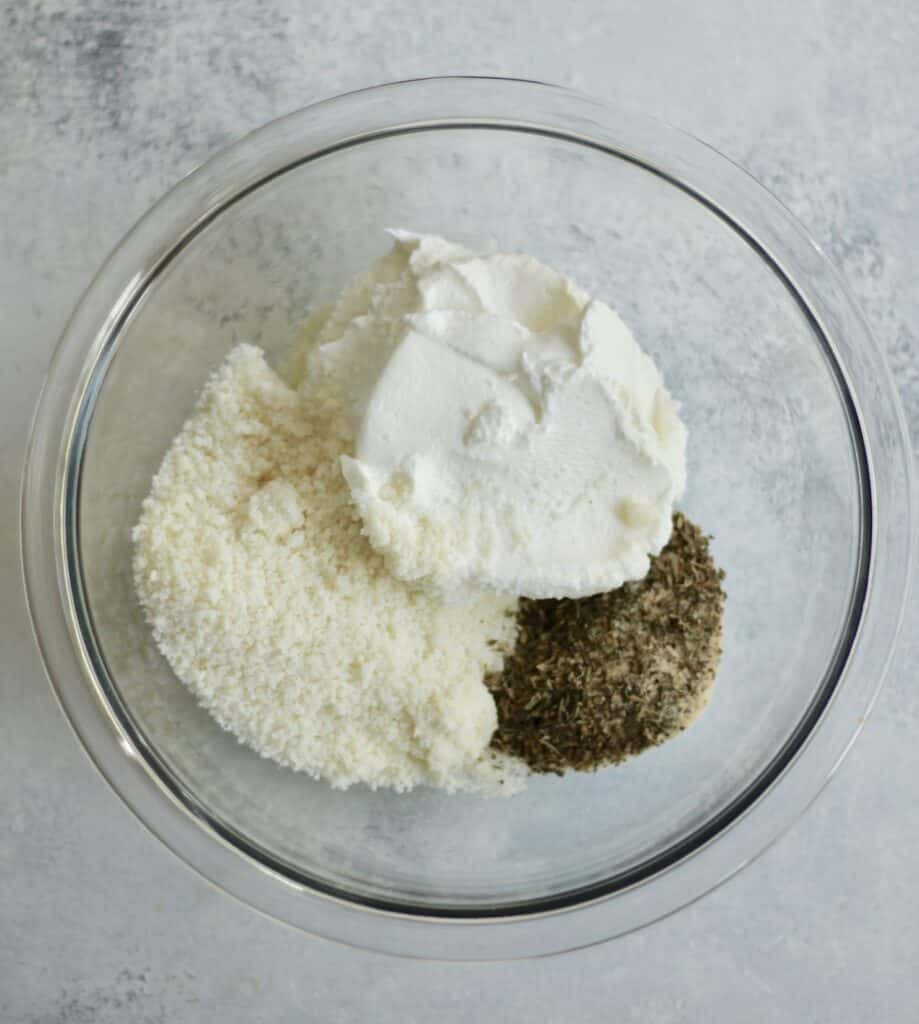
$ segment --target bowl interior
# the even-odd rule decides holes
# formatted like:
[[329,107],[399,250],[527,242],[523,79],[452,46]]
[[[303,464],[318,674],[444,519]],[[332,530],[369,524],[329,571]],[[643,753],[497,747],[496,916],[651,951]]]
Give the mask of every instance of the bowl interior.
[[[743,233],[699,200],[637,163],[574,140],[524,130],[454,126],[402,133],[353,144],[291,167],[227,206],[171,256],[122,325],[87,394],[74,569],[82,578],[81,625],[111,699],[159,771],[196,811],[207,815],[232,841],[277,870],[357,899],[421,911],[500,912],[627,882],[727,824],[741,797],[778,763],[832,684],[833,661],[847,642],[864,520],[852,429],[835,363],[789,286]],[[709,709],[685,735],[624,765],[589,776],[534,778],[525,793],[505,801],[422,792],[402,796],[359,788],[341,793],[261,759],[218,728],[174,676],[154,646],[132,590],[130,531],[159,462],[208,376],[237,342],[255,341],[279,364],[306,315],[388,248],[387,226],[437,232],[458,240],[527,252],[559,268],[618,310],[659,365],[689,427],[689,487],[682,507],[714,537],[715,556],[727,572],[724,659]]]

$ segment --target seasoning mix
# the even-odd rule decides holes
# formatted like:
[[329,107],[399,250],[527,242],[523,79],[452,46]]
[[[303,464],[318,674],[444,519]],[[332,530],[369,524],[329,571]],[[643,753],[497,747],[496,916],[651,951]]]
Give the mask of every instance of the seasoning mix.
[[622,761],[663,742],[686,728],[707,703],[721,654],[724,573],[716,567],[709,549],[709,538],[681,513],[674,513],[672,537],[642,580],[593,597],[556,600],[520,600],[518,641],[500,673],[486,679],[496,701],[499,725],[491,744],[497,750],[523,758],[532,771],[561,774],[567,770],[587,771]]

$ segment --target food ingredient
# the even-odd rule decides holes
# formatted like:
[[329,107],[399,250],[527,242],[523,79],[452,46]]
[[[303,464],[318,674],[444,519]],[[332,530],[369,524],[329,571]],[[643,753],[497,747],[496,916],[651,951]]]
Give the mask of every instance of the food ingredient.
[[449,598],[471,596],[484,589],[536,598],[592,595],[641,578],[670,535],[672,509],[684,488],[686,432],[657,369],[610,306],[590,297],[567,277],[528,256],[503,253],[479,254],[434,236],[397,231],[393,250],[347,290],[335,306],[312,320],[297,359],[324,380],[353,439],[353,450],[342,454],[342,467],[367,536],[394,576]]
[[134,532],[136,589],[159,646],[176,673],[220,724],[261,754],[342,788],[358,782],[404,790],[425,782],[450,790],[511,791],[519,787],[524,768],[515,759],[487,749],[496,721],[494,702],[482,680],[487,672],[497,672],[514,641],[516,601],[484,592],[465,605],[446,605],[394,578],[363,536],[338,460],[347,443],[323,399],[320,382],[308,381],[299,392],[268,367],[260,349],[241,344],[206,386],[197,408],[167,452]]
[[498,728],[492,743],[497,750],[524,758],[532,771],[562,773],[570,769],[584,771],[620,762],[676,735],[691,723],[708,701],[721,653],[724,573],[714,565],[707,537],[680,512],[674,515],[672,536],[644,579],[611,592],[579,600],[521,601],[517,644],[501,672],[488,679],[498,707]]

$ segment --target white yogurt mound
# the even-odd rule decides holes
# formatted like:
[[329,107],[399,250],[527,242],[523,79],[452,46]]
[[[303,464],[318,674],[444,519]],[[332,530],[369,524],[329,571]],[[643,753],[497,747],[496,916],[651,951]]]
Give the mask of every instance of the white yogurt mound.
[[604,302],[591,298],[566,276],[523,254],[478,254],[438,237],[397,231],[393,250],[347,290],[336,305],[312,320],[299,357],[327,394],[337,395],[343,421],[353,433],[353,453],[342,455],[341,467],[368,538],[394,576],[446,597],[482,590],[535,598],[587,596],[645,576],[650,560],[669,540],[673,506],[685,487],[686,429],[654,363],[640,348],[620,317]]

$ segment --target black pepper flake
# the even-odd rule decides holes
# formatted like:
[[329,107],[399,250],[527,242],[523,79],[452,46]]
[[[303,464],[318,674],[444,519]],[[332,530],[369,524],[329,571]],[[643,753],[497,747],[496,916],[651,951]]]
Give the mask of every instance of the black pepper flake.
[[491,743],[495,749],[523,758],[534,772],[562,774],[567,770],[587,771],[621,762],[682,732],[707,703],[720,659],[724,599],[723,572],[714,565],[707,537],[681,513],[674,513],[672,539],[652,562],[647,577],[604,594],[579,599],[545,600],[521,599],[518,615],[519,634],[514,652],[507,657],[503,670],[485,679],[497,704],[498,726]]

